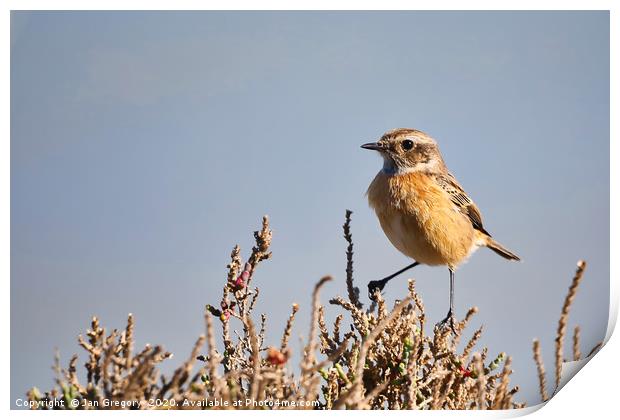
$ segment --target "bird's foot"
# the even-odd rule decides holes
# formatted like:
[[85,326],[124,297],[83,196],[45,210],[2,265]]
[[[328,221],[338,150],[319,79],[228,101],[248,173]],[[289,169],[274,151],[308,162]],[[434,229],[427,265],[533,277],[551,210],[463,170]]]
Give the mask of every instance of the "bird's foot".
[[450,310],[445,318],[434,326],[440,330],[444,330],[448,328],[449,328],[455,336],[457,334],[456,325],[456,319],[454,315],[453,314],[452,310]]
[[380,293],[383,289],[389,280],[390,279],[385,279],[381,280],[371,281],[368,284],[368,295],[372,302],[376,300],[376,293],[378,292]]

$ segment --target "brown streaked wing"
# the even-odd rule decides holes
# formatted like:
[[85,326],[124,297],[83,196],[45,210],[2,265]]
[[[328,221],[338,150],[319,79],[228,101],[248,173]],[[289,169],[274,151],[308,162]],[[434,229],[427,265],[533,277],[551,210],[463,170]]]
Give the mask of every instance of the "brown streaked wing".
[[439,174],[435,176],[438,183],[449,195],[452,201],[462,213],[468,217],[472,223],[473,227],[486,235],[491,236],[484,228],[481,215],[479,210],[451,173]]

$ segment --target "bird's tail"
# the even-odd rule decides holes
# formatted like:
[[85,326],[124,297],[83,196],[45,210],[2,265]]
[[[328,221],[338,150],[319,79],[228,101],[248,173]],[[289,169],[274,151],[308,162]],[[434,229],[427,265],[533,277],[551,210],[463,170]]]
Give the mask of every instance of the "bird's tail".
[[507,249],[490,237],[486,237],[485,246],[504,258],[509,260],[520,261],[519,257]]

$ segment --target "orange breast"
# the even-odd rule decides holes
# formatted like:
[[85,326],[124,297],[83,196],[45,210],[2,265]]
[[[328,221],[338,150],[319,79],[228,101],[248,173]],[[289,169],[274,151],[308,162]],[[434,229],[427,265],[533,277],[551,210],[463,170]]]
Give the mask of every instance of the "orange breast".
[[370,206],[374,209],[379,219],[382,229],[392,244],[405,255],[421,263],[431,265],[446,265],[455,267],[466,259],[475,247],[475,236],[473,226],[466,216],[459,212],[445,191],[429,175],[415,172],[398,175],[387,175],[380,171],[371,184],[367,193]]

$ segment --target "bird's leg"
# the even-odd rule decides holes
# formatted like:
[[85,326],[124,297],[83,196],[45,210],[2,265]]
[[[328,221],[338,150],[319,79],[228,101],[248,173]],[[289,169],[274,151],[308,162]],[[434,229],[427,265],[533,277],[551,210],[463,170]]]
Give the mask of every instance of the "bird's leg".
[[368,283],[368,290],[369,298],[374,301],[375,299],[375,294],[377,290],[382,291],[385,286],[390,280],[404,272],[420,264],[415,260],[413,263],[394,273],[382,279],[383,280],[372,281]]
[[443,320],[435,325],[440,329],[442,329],[448,326],[456,336],[455,320],[454,311],[454,271],[449,267],[450,277],[450,307],[447,316]]

